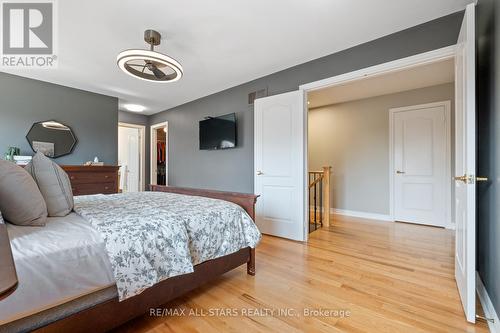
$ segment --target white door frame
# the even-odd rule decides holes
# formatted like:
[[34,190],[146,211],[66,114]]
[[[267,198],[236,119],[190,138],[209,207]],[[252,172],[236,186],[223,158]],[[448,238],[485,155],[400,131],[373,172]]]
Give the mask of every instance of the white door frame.
[[395,177],[394,156],[394,118],[396,113],[419,109],[443,106],[445,109],[445,129],[446,151],[446,159],[445,163],[446,171],[445,175],[446,197],[446,216],[445,227],[448,229],[454,229],[454,225],[452,221],[452,196],[451,153],[451,101],[441,101],[443,102],[438,102],[409,106],[389,109],[389,163],[390,201],[390,217],[393,222],[395,219],[395,200],[394,191]]
[[135,124],[123,122],[119,122],[117,126],[122,127],[134,128],[139,129],[139,134],[140,168],[139,187],[141,191],[145,191],[145,178],[146,174],[145,165],[145,155],[146,147],[145,136],[145,132],[146,126],[142,125]]
[[[304,183],[307,184],[308,161],[307,158],[308,122],[307,93],[313,91],[328,87],[339,85],[369,78],[375,77],[389,73],[408,69],[419,66],[455,58],[456,45],[452,45],[446,47],[403,58],[373,66],[368,67],[339,75],[305,84],[299,86],[299,90],[304,92],[304,136],[305,150],[304,154],[305,158],[305,166]],[[304,188],[304,211],[308,212],[308,193],[307,188]],[[305,235],[307,241],[308,233],[307,217],[304,218],[304,225]]]
[[166,176],[166,185],[168,185],[168,178],[169,150],[168,148],[169,144],[169,140],[168,121],[158,123],[150,126],[150,184],[156,185],[157,181],[156,177],[157,167],[156,163],[157,157],[157,152],[155,143],[157,138],[156,135],[156,130],[160,128],[165,128],[166,134],[166,164],[165,168]]

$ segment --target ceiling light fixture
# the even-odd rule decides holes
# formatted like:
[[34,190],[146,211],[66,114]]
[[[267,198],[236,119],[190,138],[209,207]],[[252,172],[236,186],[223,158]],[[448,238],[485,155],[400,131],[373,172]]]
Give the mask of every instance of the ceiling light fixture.
[[134,112],[143,112],[146,108],[144,106],[136,104],[125,104],[124,107],[126,109],[129,111]]
[[144,33],[144,39],[150,46],[150,50],[137,49],[133,49],[122,51],[117,57],[117,64],[124,72],[136,78],[148,81],[157,82],[172,82],[177,81],[183,76],[183,70],[181,64],[174,59],[164,54],[154,51],[154,46],[160,45],[161,37],[160,33],[154,30],[146,30]]
[[47,122],[42,122],[42,125],[44,128],[58,130],[65,130],[69,131],[70,129],[66,126],[57,122],[53,121],[45,121]]

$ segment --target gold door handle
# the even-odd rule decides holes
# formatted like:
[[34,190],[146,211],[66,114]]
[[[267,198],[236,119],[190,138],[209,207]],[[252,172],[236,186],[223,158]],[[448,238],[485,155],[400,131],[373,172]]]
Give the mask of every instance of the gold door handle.
[[453,178],[457,181],[461,181],[467,184],[473,184],[476,182],[487,182],[489,178],[485,177],[475,177],[472,175],[464,175],[462,176],[457,176]]
[[406,172],[402,171],[397,170],[396,173],[397,174],[406,174],[404,173]]
[[454,180],[457,181],[461,181],[465,183],[468,183],[469,177],[470,176],[467,176],[466,174],[462,176],[458,176],[454,177]]

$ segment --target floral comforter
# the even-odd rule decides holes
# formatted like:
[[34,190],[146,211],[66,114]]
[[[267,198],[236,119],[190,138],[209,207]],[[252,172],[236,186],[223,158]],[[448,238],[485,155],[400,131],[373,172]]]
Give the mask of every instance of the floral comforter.
[[238,205],[222,200],[160,192],[140,192],[109,195],[76,196],[74,211],[88,221],[102,236],[112,266],[120,301],[138,294],[147,288],[169,277],[193,272],[193,265],[233,253],[245,247],[255,247],[260,240],[261,234],[247,213]]

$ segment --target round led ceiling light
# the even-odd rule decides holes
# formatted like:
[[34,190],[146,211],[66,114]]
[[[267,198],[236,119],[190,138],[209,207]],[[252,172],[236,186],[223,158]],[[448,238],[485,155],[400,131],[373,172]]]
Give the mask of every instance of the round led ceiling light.
[[144,39],[150,46],[150,50],[137,49],[133,49],[122,51],[117,57],[117,64],[124,72],[138,79],[154,82],[172,82],[177,81],[183,76],[183,70],[181,64],[174,59],[164,54],[154,51],[154,46],[160,45],[161,35],[157,31],[151,30],[146,30],[144,34]]
[[146,109],[143,105],[135,104],[125,104],[124,107],[126,109],[129,111],[134,112],[142,112]]

